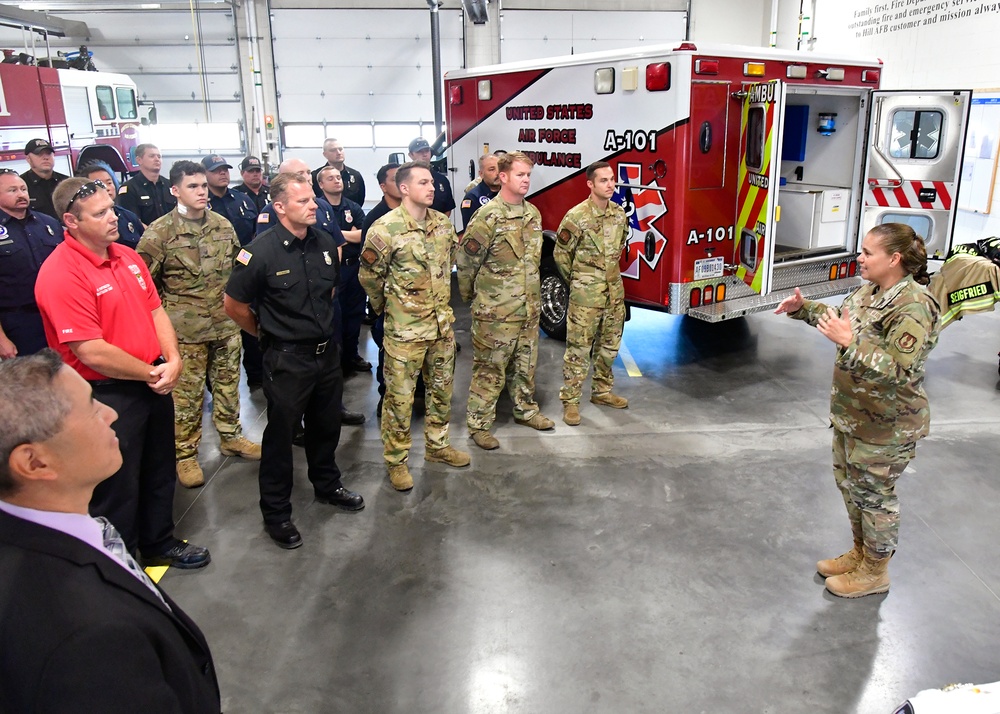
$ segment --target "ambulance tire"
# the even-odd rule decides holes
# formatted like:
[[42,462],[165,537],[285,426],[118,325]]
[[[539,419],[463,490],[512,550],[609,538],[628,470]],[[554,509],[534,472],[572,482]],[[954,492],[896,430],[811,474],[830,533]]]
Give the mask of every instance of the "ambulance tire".
[[541,261],[540,266],[541,296],[540,327],[548,337],[565,342],[567,329],[566,323],[569,300],[569,286],[559,274],[554,258],[546,255]]

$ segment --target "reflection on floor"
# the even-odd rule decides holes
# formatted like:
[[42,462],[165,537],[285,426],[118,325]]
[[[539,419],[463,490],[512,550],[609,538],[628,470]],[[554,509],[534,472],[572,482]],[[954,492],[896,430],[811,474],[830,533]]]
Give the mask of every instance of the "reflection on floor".
[[[925,687],[1000,680],[1000,571],[997,467],[1000,403],[996,367],[1000,314],[971,318],[946,330],[927,367],[934,431],[901,481],[902,532],[889,595],[844,602],[825,593],[813,563],[847,549],[851,537],[830,468],[827,404],[834,349],[819,333],[786,318],[766,314],[715,325],[635,309],[624,339],[642,377],[632,377],[616,362],[617,390],[632,401],[627,411],[582,404],[583,425],[572,429],[559,421],[562,345],[542,337],[536,385],[543,411],[557,421],[555,432],[539,433],[514,424],[506,397],[502,398],[495,432],[503,446],[493,453],[475,449],[463,428],[471,361],[468,309],[460,309],[452,443],[472,451],[472,466],[461,471],[424,462],[419,417],[410,461],[417,487],[407,495],[391,490],[382,463],[372,374],[347,380],[346,405],[370,416],[364,427],[346,427],[337,458],[348,486],[364,494],[368,507],[360,513],[344,513],[313,501],[301,449],[297,451],[294,517],[306,544],[296,551],[278,550],[263,532],[257,503],[256,464],[220,457],[209,421],[201,458],[209,483],[198,491],[177,491],[178,535],[212,548],[213,563],[202,572],[168,572],[162,584],[203,627],[214,651],[227,712],[376,712],[381,713],[562,712],[891,712],[896,704]],[[244,425],[258,439],[264,426],[264,395],[244,392]],[[366,330],[366,358],[376,361]]]

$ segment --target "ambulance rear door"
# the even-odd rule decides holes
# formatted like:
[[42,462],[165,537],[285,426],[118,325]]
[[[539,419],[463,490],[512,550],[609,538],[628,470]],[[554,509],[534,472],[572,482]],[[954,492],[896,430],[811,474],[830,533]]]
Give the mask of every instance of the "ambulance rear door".
[[745,85],[742,108],[737,210],[735,229],[734,262],[736,266],[736,275],[756,292],[763,295],[771,290],[775,244],[775,223],[778,194],[782,121],[785,99],[785,84],[778,80]]
[[908,223],[924,238],[929,258],[943,258],[950,251],[972,93],[968,90],[934,91],[911,90],[907,91],[877,91],[873,93],[866,160],[864,208],[861,213],[860,239],[875,225],[892,222]]

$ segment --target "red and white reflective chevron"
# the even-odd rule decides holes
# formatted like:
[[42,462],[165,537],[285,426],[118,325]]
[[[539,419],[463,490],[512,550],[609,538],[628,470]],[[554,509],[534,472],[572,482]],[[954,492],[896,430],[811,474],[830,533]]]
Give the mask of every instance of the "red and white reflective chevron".
[[[946,182],[912,181],[904,181],[901,186],[893,188],[870,187],[866,194],[866,206],[934,209],[951,210],[953,202],[951,184]],[[920,200],[932,197],[934,200]]]

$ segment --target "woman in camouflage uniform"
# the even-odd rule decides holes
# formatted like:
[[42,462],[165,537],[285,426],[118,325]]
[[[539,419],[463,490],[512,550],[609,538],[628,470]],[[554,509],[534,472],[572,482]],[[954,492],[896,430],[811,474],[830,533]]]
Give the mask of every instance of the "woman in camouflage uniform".
[[870,282],[847,296],[840,310],[803,298],[798,288],[775,311],[808,322],[838,346],[831,397],[834,477],[846,503],[854,538],[854,549],[836,558],[816,563],[830,593],[843,597],[856,597],[889,591],[887,564],[897,545],[899,506],[894,484],[914,455],[916,442],[929,432],[929,406],[923,386],[925,360],[937,341],[939,306],[923,286],[929,282],[926,251],[922,239],[906,224],[890,223],[875,227],[864,238],[858,261],[861,276]]

